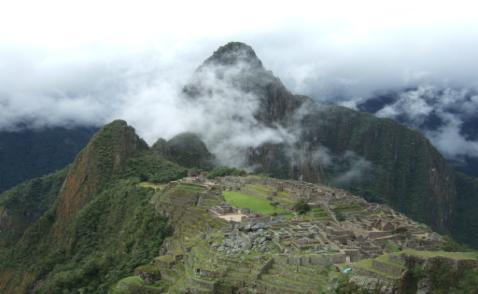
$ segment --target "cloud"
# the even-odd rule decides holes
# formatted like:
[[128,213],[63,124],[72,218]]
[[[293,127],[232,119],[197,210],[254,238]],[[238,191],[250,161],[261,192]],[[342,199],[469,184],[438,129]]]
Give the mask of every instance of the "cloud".
[[[445,157],[457,163],[465,163],[465,159],[468,157],[478,158],[478,131],[476,121],[476,111],[478,108],[478,94],[475,89],[460,88],[462,89],[447,88],[443,88],[427,85],[413,89],[398,91],[394,93],[389,93],[387,97],[392,97],[391,102],[389,101],[375,111],[376,116],[391,118],[395,119],[412,128],[419,130],[426,135]],[[370,99],[376,99],[375,96]],[[359,108],[364,107],[359,105]]]
[[342,167],[343,171],[339,169],[339,173],[332,180],[332,182],[340,186],[347,186],[357,182],[363,181],[366,176],[373,169],[373,164],[364,158],[358,155],[351,151],[346,151],[342,156],[337,159]]
[[326,170],[325,174],[329,174],[329,179],[326,180],[338,186],[348,186],[355,183],[367,180],[367,177],[375,167],[371,162],[352,151],[348,150],[341,154],[333,154],[326,146],[318,146],[312,153],[312,161],[314,165]]
[[[247,62],[239,62],[233,65],[225,65],[210,63],[202,65],[190,78],[179,81],[160,79],[147,86],[134,87],[121,98],[123,106],[117,115],[125,119],[137,128],[139,132],[148,142],[152,143],[159,138],[169,138],[181,132],[189,131],[199,134],[222,165],[249,168],[246,162],[246,155],[250,148],[255,148],[265,143],[282,143],[288,141],[293,141],[293,134],[279,126],[268,126],[257,118],[261,98],[259,93],[243,88],[251,86],[251,78],[256,84],[261,76],[256,74],[257,69]],[[188,88],[184,88],[185,82],[189,80]]]
[[[379,91],[415,88],[426,92],[427,87],[439,89],[476,89],[478,78],[478,25],[472,7],[464,3],[443,4],[434,2],[403,1],[395,4],[379,1],[323,3],[318,7],[301,1],[294,4],[245,2],[232,10],[220,1],[208,1],[195,4],[181,2],[160,7],[147,1],[133,4],[110,2],[98,4],[90,1],[71,7],[60,1],[47,1],[24,10],[24,3],[14,1],[0,11],[0,110],[0,130],[14,130],[25,124],[31,127],[89,125],[99,126],[115,118],[123,118],[131,122],[150,143],[158,137],[168,138],[184,130],[199,131],[208,142],[217,142],[219,138],[226,138],[220,148],[231,151],[230,146],[253,146],[261,142],[293,140],[296,135],[292,130],[269,129],[259,125],[250,114],[256,107],[253,97],[228,90],[230,94],[222,95],[218,89],[208,99],[198,99],[203,105],[187,106],[181,99],[181,89],[197,66],[219,46],[231,40],[239,40],[252,45],[266,67],[274,72],[295,93],[308,95],[317,100],[356,107]],[[474,100],[460,100],[450,93],[433,102],[423,99],[424,93],[407,92],[399,101],[380,110],[377,115],[399,120],[406,114],[410,126],[420,129],[448,156],[461,156],[457,144],[446,142],[453,130],[470,154],[475,154],[473,145],[476,139],[463,134],[463,129],[476,106]],[[454,122],[448,129],[443,125],[434,129],[421,128],[431,115],[441,115],[435,103],[446,105],[443,113],[462,112],[451,119],[440,118],[443,123]],[[225,125],[231,116],[239,116],[244,124]],[[217,125],[237,130],[232,134],[220,130]],[[223,160],[238,161],[231,156],[224,154]],[[240,113],[225,111],[229,107]],[[434,7],[434,13],[429,13],[430,5]],[[452,104],[455,110],[448,111]]]

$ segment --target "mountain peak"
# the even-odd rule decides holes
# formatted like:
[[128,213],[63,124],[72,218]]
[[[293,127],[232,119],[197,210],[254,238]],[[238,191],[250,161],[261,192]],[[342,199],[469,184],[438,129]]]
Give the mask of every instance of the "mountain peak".
[[207,59],[204,64],[232,65],[242,63],[246,63],[255,67],[262,68],[262,62],[260,61],[252,47],[244,43],[240,42],[230,42],[220,47],[214,52],[212,56]]
[[[254,116],[258,121],[267,125],[272,125],[285,120],[294,114],[294,111],[298,109],[305,99],[290,93],[278,78],[274,76],[272,72],[265,69],[251,46],[240,42],[230,42],[218,48],[209,58],[207,58],[203,63],[194,73],[189,83],[185,85],[183,91],[187,97],[211,97],[215,95],[227,99],[243,99],[243,97],[254,97],[258,103],[257,109],[254,112]],[[236,90],[232,93],[248,94],[232,98],[231,95],[224,95],[224,93],[229,93],[231,88]],[[243,103],[249,103],[247,100]]]
[[125,164],[127,159],[139,150],[145,150],[148,148],[146,143],[136,135],[135,130],[123,120],[116,120],[106,125],[95,134],[89,143],[79,154],[70,168],[59,197],[59,203],[57,209],[58,219],[64,221],[69,219],[87,203],[94,194],[112,178],[114,174],[118,173]]

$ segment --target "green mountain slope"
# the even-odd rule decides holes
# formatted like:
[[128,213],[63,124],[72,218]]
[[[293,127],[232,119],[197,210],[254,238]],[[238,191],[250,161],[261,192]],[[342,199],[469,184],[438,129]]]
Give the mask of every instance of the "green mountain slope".
[[166,158],[183,166],[191,168],[196,167],[196,168],[211,169],[214,163],[214,156],[209,151],[198,135],[193,133],[180,133],[167,141],[163,139],[158,139],[152,147],[154,152]]
[[27,181],[1,194],[0,201],[0,245],[7,246],[13,244],[21,237],[25,229],[39,218],[52,206],[56,199],[66,176],[66,169],[65,169],[46,176]]
[[73,128],[66,128],[59,127],[37,130],[21,130],[13,132],[3,131],[0,132],[0,193],[24,181],[35,177],[39,177],[56,170],[61,169],[72,162],[77,154],[88,142],[96,128],[81,127]]
[[[303,123],[306,131],[302,141],[314,145],[325,146],[336,154],[343,154],[347,151],[352,151],[364,158],[372,164],[366,178],[341,185],[358,193],[371,200],[380,200],[387,203],[416,220],[427,223],[436,229],[445,232],[451,230],[452,219],[456,214],[454,209],[457,204],[455,178],[455,172],[426,138],[417,132],[402,126],[388,119],[379,119],[367,114],[340,107],[328,107],[324,110],[320,110],[305,117]],[[326,173],[323,180],[327,180]]]
[[456,176],[457,202],[454,218],[453,217],[452,230],[453,234],[458,241],[473,245],[474,247],[478,247],[477,234],[478,236],[478,215],[477,211],[478,203],[478,179],[467,176],[461,173],[457,173]]

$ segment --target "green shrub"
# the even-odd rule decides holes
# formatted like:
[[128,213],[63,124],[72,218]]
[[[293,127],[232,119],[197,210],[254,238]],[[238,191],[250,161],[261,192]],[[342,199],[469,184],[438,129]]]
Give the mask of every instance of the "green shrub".
[[444,238],[445,242],[443,243],[442,248],[445,251],[452,252],[465,251],[469,251],[471,250],[468,246],[460,244],[455,241],[449,236],[445,236]]
[[244,171],[239,169],[227,167],[216,167],[208,173],[208,178],[222,177],[225,176],[243,176],[247,175],[247,172]]
[[337,220],[340,221],[345,221],[346,219],[346,217],[342,211],[338,210],[336,212],[335,210],[335,215]]
[[294,204],[293,209],[300,215],[304,214],[310,211],[311,209],[308,203],[305,201],[301,199]]

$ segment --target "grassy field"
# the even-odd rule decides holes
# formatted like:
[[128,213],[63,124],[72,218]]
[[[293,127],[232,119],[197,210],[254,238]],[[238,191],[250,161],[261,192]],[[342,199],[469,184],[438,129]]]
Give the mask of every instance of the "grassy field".
[[[243,187],[241,191],[242,191],[246,194],[252,195],[262,199],[267,200],[268,197],[273,196],[273,201],[280,203],[282,207],[292,208],[294,201],[289,195],[289,193],[284,191],[279,191],[275,188],[270,186],[258,184],[248,184]],[[275,196],[271,195],[275,193]]]
[[138,184],[139,187],[146,188],[150,188],[156,191],[159,191],[163,189],[166,185],[164,184],[158,184],[150,182],[142,182]]
[[223,193],[225,199],[228,204],[234,207],[239,208],[245,208],[249,209],[254,212],[260,214],[270,215],[277,214],[285,214],[289,213],[286,210],[273,206],[269,201],[250,195],[239,192],[228,191]]

